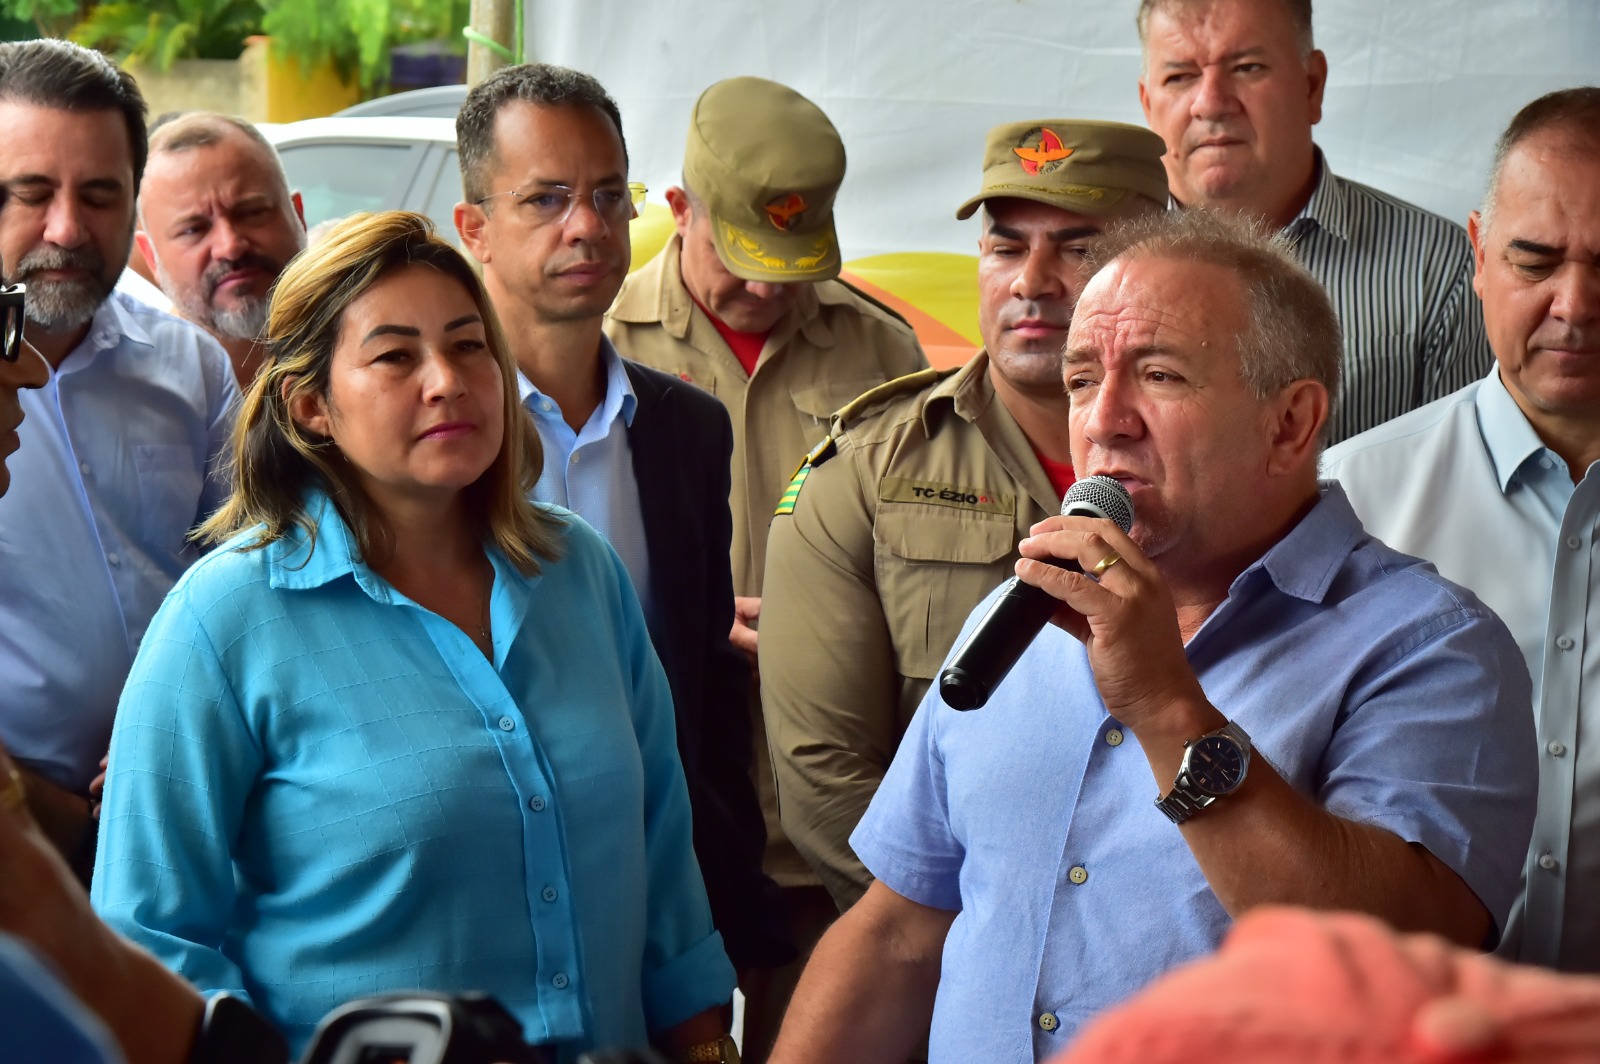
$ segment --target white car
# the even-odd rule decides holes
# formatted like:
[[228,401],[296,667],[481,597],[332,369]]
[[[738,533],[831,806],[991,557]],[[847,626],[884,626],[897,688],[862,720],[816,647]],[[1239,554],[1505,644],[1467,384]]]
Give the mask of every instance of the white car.
[[432,218],[440,234],[454,243],[458,240],[453,223],[453,208],[462,195],[453,119],[417,117],[328,117],[283,124],[261,124],[262,134],[278,148],[291,188],[301,192],[307,227],[361,211],[404,209],[420,211]]

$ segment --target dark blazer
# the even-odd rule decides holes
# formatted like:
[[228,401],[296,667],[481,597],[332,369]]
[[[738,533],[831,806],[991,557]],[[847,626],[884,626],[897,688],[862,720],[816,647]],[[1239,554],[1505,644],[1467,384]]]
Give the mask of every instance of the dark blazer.
[[653,608],[649,632],[670,684],[676,711],[677,735],[692,806],[694,848],[704,877],[714,922],[736,967],[779,966],[795,956],[775,883],[762,872],[766,828],[751,774],[753,746],[747,661],[727,638],[733,622],[733,593],[729,556],[732,528],[729,498],[732,433],[728,412],[716,398],[668,374],[623,360],[638,403],[628,433],[647,543]]

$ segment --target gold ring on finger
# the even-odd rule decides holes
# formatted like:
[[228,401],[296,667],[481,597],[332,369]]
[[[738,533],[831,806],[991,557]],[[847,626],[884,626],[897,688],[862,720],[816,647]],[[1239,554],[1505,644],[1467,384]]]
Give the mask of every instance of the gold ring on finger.
[[26,791],[22,776],[13,766],[10,770],[10,777],[6,786],[0,790],[0,809],[9,810],[22,806],[26,801]]
[[1094,566],[1090,574],[1097,582],[1107,570],[1122,560],[1120,555],[1116,551],[1111,551]]

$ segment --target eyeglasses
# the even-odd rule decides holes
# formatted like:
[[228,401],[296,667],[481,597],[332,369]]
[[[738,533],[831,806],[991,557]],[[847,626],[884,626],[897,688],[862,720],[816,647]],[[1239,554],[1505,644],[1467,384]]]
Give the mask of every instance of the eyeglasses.
[[[512,189],[480,198],[474,203],[481,205],[499,196],[513,196],[519,213],[534,225],[565,224],[582,193],[569,186],[554,184]],[[630,182],[624,188],[604,187],[595,189],[590,197],[595,213],[610,225],[624,222],[637,215],[637,207],[643,203],[648,189],[643,183]]]
[[19,357],[25,321],[24,315],[26,286],[20,283],[0,287],[0,360],[15,363]]

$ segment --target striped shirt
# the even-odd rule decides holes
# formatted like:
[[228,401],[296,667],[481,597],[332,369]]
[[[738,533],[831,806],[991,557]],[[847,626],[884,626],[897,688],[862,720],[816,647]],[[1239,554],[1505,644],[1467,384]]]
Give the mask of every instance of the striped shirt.
[[1483,378],[1493,363],[1479,302],[1472,288],[1473,255],[1463,227],[1368,186],[1335,176],[1317,150],[1318,180],[1308,204],[1284,230],[1301,262],[1327,289],[1343,330],[1344,360],[1341,393],[1330,414],[1329,443],[1340,441]]

